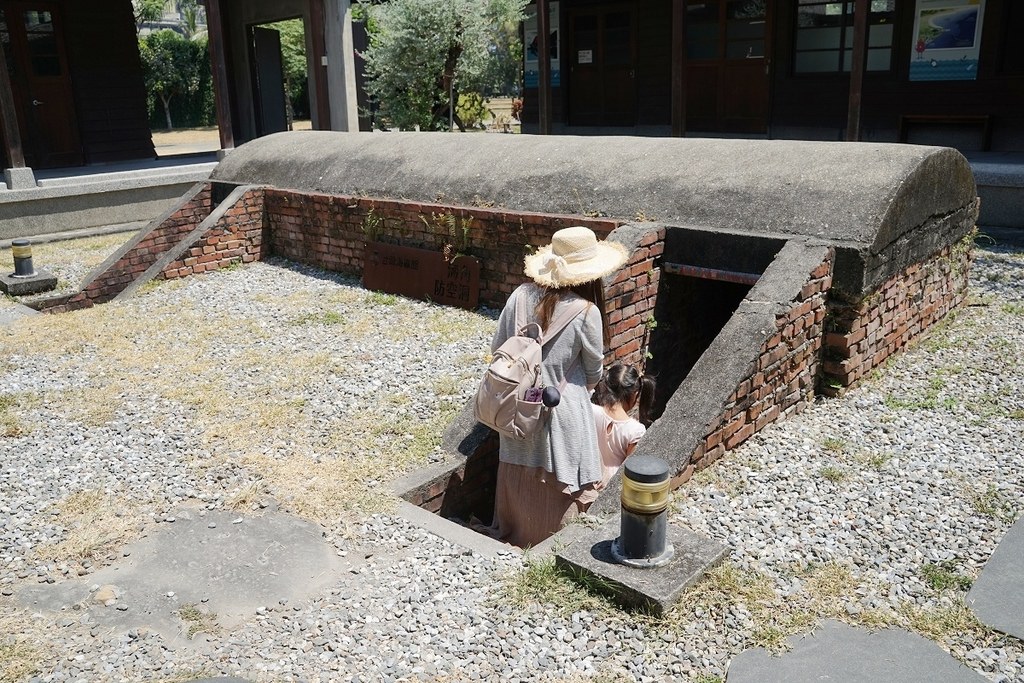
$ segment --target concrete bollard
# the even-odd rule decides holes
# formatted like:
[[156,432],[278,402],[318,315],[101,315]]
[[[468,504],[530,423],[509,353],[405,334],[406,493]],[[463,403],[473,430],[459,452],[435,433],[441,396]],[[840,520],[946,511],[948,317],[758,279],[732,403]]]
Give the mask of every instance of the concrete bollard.
[[670,561],[675,551],[666,541],[669,480],[669,464],[660,458],[645,456],[634,456],[627,459],[623,466],[620,535],[612,544],[611,551],[616,561],[626,565],[643,568],[660,566]]
[[26,239],[17,239],[12,241],[12,253],[14,261],[15,270],[11,277],[25,278],[32,277],[36,275],[33,264],[31,250],[31,242]]

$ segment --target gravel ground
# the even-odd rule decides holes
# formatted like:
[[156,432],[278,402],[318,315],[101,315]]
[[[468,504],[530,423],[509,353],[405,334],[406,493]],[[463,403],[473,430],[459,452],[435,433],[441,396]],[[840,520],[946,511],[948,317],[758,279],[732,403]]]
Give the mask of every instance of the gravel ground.
[[[731,557],[663,620],[622,612],[553,575],[548,560],[512,553],[484,559],[372,506],[318,507],[270,469],[266,458],[304,457],[311,471],[334,449],[357,461],[367,455],[330,439],[331,429],[360,416],[407,415],[406,434],[375,433],[364,423],[358,436],[372,449],[409,438],[445,403],[458,406],[474,389],[494,317],[372,297],[338,276],[273,261],[160,286],[113,311],[136,326],[122,329],[112,313],[76,314],[18,334],[0,331],[0,431],[7,456],[0,463],[0,631],[21,636],[0,642],[0,681],[186,681],[201,675],[238,675],[255,681],[688,680],[706,683],[724,679],[730,658],[752,645],[782,646],[786,634],[810,631],[818,620],[833,617],[868,626],[900,625],[927,635],[991,681],[1024,681],[1024,644],[982,628],[963,607],[966,590],[1024,504],[1024,402],[1018,389],[1024,379],[1024,252],[989,245],[979,250],[972,275],[972,304],[861,386],[838,398],[820,400],[796,417],[768,428],[675,494],[671,520],[731,545]],[[115,514],[99,518],[120,539],[150,528],[182,502],[197,501],[212,509],[238,504],[254,486],[324,524],[327,539],[340,550],[377,549],[368,564],[307,605],[266,605],[241,626],[181,645],[144,630],[112,635],[73,619],[20,613],[10,596],[18,584],[83,574],[114,559],[101,543],[76,559],[53,551],[74,540],[73,506],[95,490]],[[267,398],[281,391],[280,412],[263,415],[270,422],[246,425],[246,439],[227,428],[240,417],[222,404],[226,395],[251,408],[247,392]],[[174,391],[159,378],[178,373],[179,383],[189,388],[188,367],[215,388],[226,367],[225,390],[208,401]],[[382,478],[428,463],[436,454],[427,446]],[[323,372],[290,362],[288,353],[311,357]],[[385,486],[364,473],[355,482],[372,492]],[[18,673],[16,664],[34,661],[37,671]],[[191,366],[174,364],[192,349]],[[275,430],[273,420],[284,419],[289,430]],[[372,307],[374,325],[359,316]],[[156,338],[157,354],[142,352]]]

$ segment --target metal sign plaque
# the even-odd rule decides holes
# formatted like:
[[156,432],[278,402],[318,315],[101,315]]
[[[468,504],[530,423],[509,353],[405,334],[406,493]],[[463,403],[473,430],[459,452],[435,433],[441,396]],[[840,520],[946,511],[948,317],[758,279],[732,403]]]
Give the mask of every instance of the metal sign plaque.
[[373,242],[366,245],[362,283],[367,289],[402,295],[423,300],[470,309],[477,308],[479,297],[480,265],[478,259],[467,256],[457,256],[449,262],[442,253],[428,250]]

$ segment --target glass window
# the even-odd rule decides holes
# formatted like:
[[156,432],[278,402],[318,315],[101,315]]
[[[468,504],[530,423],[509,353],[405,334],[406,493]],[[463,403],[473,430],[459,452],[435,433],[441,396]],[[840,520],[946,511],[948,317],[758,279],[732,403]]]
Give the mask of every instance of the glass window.
[[[794,53],[794,72],[801,73],[847,72],[851,70],[853,40],[854,2],[825,2],[821,0],[799,0],[796,17]],[[868,15],[868,47],[865,67],[869,71],[887,71],[892,69],[891,51],[893,39],[893,22],[896,10],[896,0],[871,0]]]
[[691,2],[686,5],[686,50],[688,59],[716,59],[719,55],[719,36],[720,32],[719,17],[719,3],[714,1],[698,2]]

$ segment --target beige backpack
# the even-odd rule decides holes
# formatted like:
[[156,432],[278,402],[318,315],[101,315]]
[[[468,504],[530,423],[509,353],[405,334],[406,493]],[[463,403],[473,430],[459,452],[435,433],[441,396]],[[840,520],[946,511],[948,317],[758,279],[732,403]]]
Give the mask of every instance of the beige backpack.
[[[543,398],[544,388],[541,383],[541,366],[543,345],[558,334],[590,304],[584,298],[575,302],[552,320],[545,331],[536,323],[525,324],[524,297],[519,295],[515,313],[516,334],[508,338],[495,352],[476,394],[474,406],[475,419],[505,436],[515,440],[526,440],[538,431],[546,422],[551,408],[545,405]],[[558,388],[559,396],[565,385],[564,378]],[[547,401],[551,406],[558,405],[556,399]],[[566,371],[566,377],[575,365],[575,361]]]

